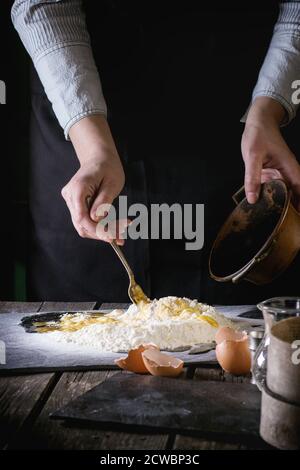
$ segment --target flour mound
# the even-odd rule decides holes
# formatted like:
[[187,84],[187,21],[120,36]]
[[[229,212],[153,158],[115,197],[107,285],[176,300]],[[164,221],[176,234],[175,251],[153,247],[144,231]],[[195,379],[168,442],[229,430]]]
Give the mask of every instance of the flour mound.
[[[169,296],[147,303],[143,303],[138,306],[132,305],[125,311],[117,309],[106,315],[99,317],[99,323],[95,322],[86,325],[75,331],[58,331],[47,333],[60,342],[73,343],[78,346],[85,346],[100,351],[115,352],[126,351],[143,343],[154,343],[162,350],[167,349],[171,350],[186,346],[192,346],[199,343],[208,343],[214,341],[217,329],[222,326],[227,326],[235,328],[234,323],[221,314],[213,307],[191,299]],[[84,312],[78,312],[78,319],[84,324]],[[65,321],[69,321],[66,316]]]

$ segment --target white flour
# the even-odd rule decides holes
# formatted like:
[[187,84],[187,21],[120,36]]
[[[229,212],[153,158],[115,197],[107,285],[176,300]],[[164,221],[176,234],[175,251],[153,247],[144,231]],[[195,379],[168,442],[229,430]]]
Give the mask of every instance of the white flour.
[[[173,297],[166,297],[143,305],[138,309],[135,305],[131,305],[127,311],[115,310],[99,319],[100,323],[89,324],[76,331],[57,331],[46,333],[50,337],[60,342],[72,343],[81,346],[86,346],[94,348],[99,351],[109,351],[113,352],[126,351],[143,343],[153,342],[161,349],[174,349],[186,346],[214,341],[217,329],[221,326],[228,326],[235,327],[233,322],[219,313],[212,307],[190,299]],[[78,321],[84,320],[84,313],[78,313]]]

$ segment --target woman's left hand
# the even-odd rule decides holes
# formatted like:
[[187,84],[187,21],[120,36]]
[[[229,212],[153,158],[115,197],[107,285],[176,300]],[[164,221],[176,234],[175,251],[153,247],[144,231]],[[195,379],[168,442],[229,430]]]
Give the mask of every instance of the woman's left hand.
[[278,102],[271,98],[265,97],[258,97],[253,103],[249,111],[242,139],[242,153],[245,165],[245,190],[247,199],[249,203],[255,203],[259,195],[261,182],[262,183],[271,179],[276,179],[280,178],[284,179],[292,191],[294,205],[300,212],[300,166],[295,156],[289,148],[282,136],[280,129],[280,124],[284,116],[285,110]]

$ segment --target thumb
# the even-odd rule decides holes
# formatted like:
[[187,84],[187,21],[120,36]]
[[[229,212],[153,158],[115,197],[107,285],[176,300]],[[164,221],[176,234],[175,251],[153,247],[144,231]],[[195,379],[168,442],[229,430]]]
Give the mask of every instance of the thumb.
[[114,189],[113,185],[108,184],[104,179],[100,187],[99,192],[92,205],[90,211],[90,215],[91,219],[97,222],[102,218],[106,216],[112,203],[117,195],[117,193]]
[[248,203],[253,204],[257,201],[260,191],[261,180],[262,166],[262,157],[258,154],[249,154],[244,158],[245,164],[245,178],[244,182],[245,186],[245,191]]

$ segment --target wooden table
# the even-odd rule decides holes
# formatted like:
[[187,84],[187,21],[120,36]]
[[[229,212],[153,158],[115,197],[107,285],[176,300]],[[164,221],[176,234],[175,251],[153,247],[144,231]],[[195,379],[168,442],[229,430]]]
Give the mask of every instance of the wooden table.
[[[90,389],[103,382],[117,372],[113,370],[105,371],[87,371],[42,373],[27,375],[0,375],[0,449],[63,449],[112,450],[118,449],[131,450],[140,449],[144,450],[183,449],[195,450],[210,449],[245,449],[253,447],[227,442],[219,442],[176,434],[149,434],[118,432],[104,430],[67,427],[58,421],[50,420],[49,414]],[[69,310],[92,309],[97,304],[92,302],[82,303],[44,302],[27,303],[16,302],[0,302],[0,313],[15,312],[40,312],[50,310]],[[205,380],[248,382],[250,378],[240,379],[225,373],[218,367],[202,367],[188,366],[184,372],[185,380],[192,380],[196,381]]]

